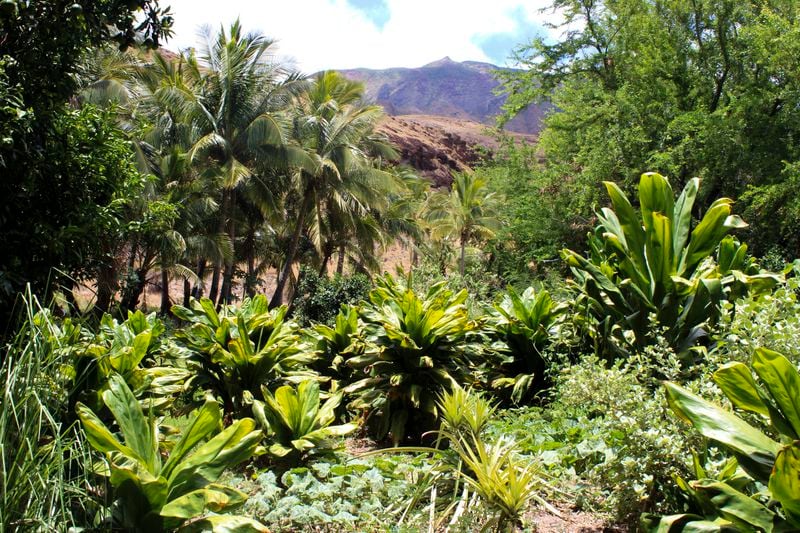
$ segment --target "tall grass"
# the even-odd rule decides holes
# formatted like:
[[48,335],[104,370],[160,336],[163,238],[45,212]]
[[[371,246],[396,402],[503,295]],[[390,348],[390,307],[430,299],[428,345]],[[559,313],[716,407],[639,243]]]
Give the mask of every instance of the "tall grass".
[[80,428],[68,411],[67,389],[71,364],[68,346],[64,346],[60,326],[28,291],[24,299],[25,304],[20,329],[8,345],[3,347],[0,378],[3,382],[0,410],[0,533],[8,531],[63,531],[73,526],[85,525],[89,503],[87,469],[91,458]]

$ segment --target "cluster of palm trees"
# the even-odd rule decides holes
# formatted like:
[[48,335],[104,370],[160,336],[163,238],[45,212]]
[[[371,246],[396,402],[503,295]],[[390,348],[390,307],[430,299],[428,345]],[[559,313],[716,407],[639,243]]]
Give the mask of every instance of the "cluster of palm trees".
[[[275,61],[274,42],[259,34],[245,34],[239,22],[217,33],[206,32],[202,48],[179,55],[155,53],[146,58],[106,50],[87,64],[80,100],[113,108],[122,127],[130,130],[140,168],[151,177],[142,197],[131,199],[131,210],[138,214],[124,242],[115,243],[114,260],[97,278],[97,306],[106,309],[118,290],[121,294],[120,305],[131,310],[137,305],[150,273],[161,272],[162,312],[170,308],[169,279],[184,278],[183,300],[206,295],[219,303],[230,302],[238,286],[246,296],[262,290],[266,277],[274,277],[273,307],[291,296],[297,262],[316,267],[322,273],[333,266],[342,273],[346,260],[353,267],[372,271],[378,267],[381,251],[389,242],[404,242],[415,247],[427,236],[442,241],[442,230],[457,236],[461,245],[461,270],[464,264],[464,247],[471,238],[486,235],[491,226],[481,212],[470,218],[469,207],[460,210],[447,202],[447,193],[429,193],[426,181],[391,163],[398,156],[386,138],[375,132],[382,108],[365,103],[363,85],[334,72],[323,72],[310,79]],[[484,185],[469,176],[458,176],[452,195],[472,183],[485,195]],[[423,218],[438,221],[427,230]],[[467,211],[467,226],[457,220]]]

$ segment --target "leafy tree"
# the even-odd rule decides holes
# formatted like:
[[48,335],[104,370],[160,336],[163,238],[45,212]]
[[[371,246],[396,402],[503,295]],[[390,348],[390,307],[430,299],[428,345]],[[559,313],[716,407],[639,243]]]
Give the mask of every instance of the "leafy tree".
[[[540,39],[518,49],[515,57],[525,69],[501,73],[509,97],[506,105],[507,117],[534,101],[550,100],[555,106],[547,118],[538,145],[544,157],[542,172],[556,176],[552,183],[557,195],[568,193],[584,200],[575,204],[588,217],[601,180],[612,180],[632,190],[641,171],[650,169],[673,177],[680,188],[694,175],[703,179],[707,187],[696,203],[699,209],[707,208],[717,196],[738,198],[749,188],[769,187],[785,181],[792,173],[784,173],[784,162],[796,161],[799,154],[795,138],[799,122],[797,34],[800,30],[797,3],[780,0],[746,2],[703,0],[688,2],[557,0],[552,4],[563,16],[564,27],[569,27],[555,43]],[[756,221],[749,233],[757,254],[773,244],[787,244],[782,236],[774,237]],[[783,226],[789,232],[796,223],[788,220]],[[794,191],[788,203],[796,203]],[[747,199],[757,200],[756,192]]]
[[[109,216],[94,217],[98,211],[109,205],[115,186],[129,181],[121,175],[129,173],[130,165],[122,156],[120,136],[93,111],[75,112],[66,107],[76,88],[74,75],[87,48],[114,41],[122,48],[135,44],[157,46],[169,33],[171,18],[155,0],[128,1],[26,2],[11,0],[3,3],[0,12],[0,83],[3,106],[0,129],[5,134],[0,149],[0,164],[4,178],[0,186],[0,248],[5,252],[0,260],[0,278],[3,282],[1,323],[8,321],[13,295],[29,280],[36,291],[44,291],[49,281],[57,281],[60,273],[70,273],[108,260],[108,249],[98,240],[97,224],[110,222]],[[88,222],[90,226],[80,226],[77,222]]]

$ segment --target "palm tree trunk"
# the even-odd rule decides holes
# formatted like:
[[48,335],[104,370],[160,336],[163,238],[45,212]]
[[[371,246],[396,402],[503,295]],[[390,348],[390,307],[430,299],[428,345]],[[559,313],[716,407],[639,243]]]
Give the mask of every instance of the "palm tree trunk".
[[102,265],[98,270],[97,279],[97,296],[95,308],[99,314],[106,313],[109,309],[113,300],[113,296],[118,288],[116,262],[112,259],[110,263]]
[[343,273],[345,258],[345,244],[341,243],[339,247],[338,255],[337,268],[337,274],[341,276]]
[[321,277],[326,274],[327,270],[327,267],[331,257],[331,253],[328,251],[326,251],[324,256],[318,273],[320,277]]
[[217,261],[214,266],[208,297],[211,301],[216,301],[218,295],[219,287],[220,277],[222,266],[221,262]]
[[[226,227],[230,216],[231,204],[231,193],[228,189],[223,189],[222,196],[222,207],[220,211],[220,216],[218,232],[220,234],[226,231]],[[211,286],[209,292],[209,299],[216,302],[219,294],[220,274],[221,274],[223,265],[221,260],[216,260],[214,266],[212,277]]]
[[190,299],[192,290],[193,290],[191,284],[188,279],[184,278],[183,285],[183,306],[188,307],[190,303]]
[[276,288],[270,303],[270,308],[274,308],[283,304],[283,293],[288,279],[290,275],[301,236],[304,226],[306,212],[310,202],[311,196],[308,192],[299,212],[296,226],[293,233],[287,250],[286,257],[282,270],[276,282]]
[[171,305],[169,291],[169,275],[167,270],[162,268],[161,275],[161,301],[160,310],[161,314],[165,315],[169,313]]
[[201,298],[203,295],[204,280],[207,263],[206,258],[202,258],[198,260],[197,269],[198,283],[193,287],[191,292],[191,296],[195,298]]
[[244,254],[247,266],[247,271],[244,282],[244,288],[243,293],[248,297],[252,298],[255,294],[256,281],[255,276],[255,230],[251,224],[248,230],[243,246],[244,250]]
[[463,278],[465,271],[465,259],[466,239],[463,233],[460,240],[460,251],[459,268],[461,277]]

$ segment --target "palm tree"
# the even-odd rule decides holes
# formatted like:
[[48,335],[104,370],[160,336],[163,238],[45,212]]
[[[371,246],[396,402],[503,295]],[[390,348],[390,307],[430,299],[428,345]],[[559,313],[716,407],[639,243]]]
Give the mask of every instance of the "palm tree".
[[283,302],[285,288],[292,271],[301,238],[305,230],[317,250],[322,252],[327,237],[340,231],[340,227],[368,214],[370,209],[384,205],[388,194],[398,188],[398,183],[393,174],[380,168],[375,160],[376,156],[384,158],[394,158],[396,154],[387,141],[374,134],[375,125],[382,115],[381,107],[362,104],[363,84],[348,80],[336,72],[325,72],[318,75],[312,84],[296,100],[296,112],[292,132],[293,138],[305,151],[309,158],[292,173],[292,187],[297,199],[296,221],[290,235],[284,260],[270,305],[277,306]]
[[488,191],[486,181],[473,173],[460,173],[455,176],[449,193],[435,192],[429,197],[427,218],[432,224],[432,236],[439,239],[446,238],[457,240],[459,247],[459,272],[463,277],[465,270],[466,246],[473,241],[481,241],[492,237],[500,223],[494,214],[495,193]]
[[[206,175],[215,179],[220,190],[219,232],[227,234],[230,241],[235,244],[237,226],[235,216],[237,205],[244,197],[240,192],[256,174],[256,166],[259,160],[266,160],[274,167],[285,167],[306,155],[302,150],[295,150],[286,143],[289,118],[286,112],[293,96],[306,85],[301,76],[276,63],[272,55],[273,41],[259,34],[243,34],[240,22],[236,20],[227,32],[223,27],[214,38],[209,31],[205,31],[206,45],[200,58],[201,90],[201,105],[194,118],[203,133],[190,150],[191,159],[206,166]],[[223,284],[219,294],[219,302],[230,300],[235,256],[224,262]],[[210,297],[216,297],[222,263],[218,262],[214,265]],[[264,212],[271,210],[274,205],[272,198],[262,198],[262,204],[258,206]]]

